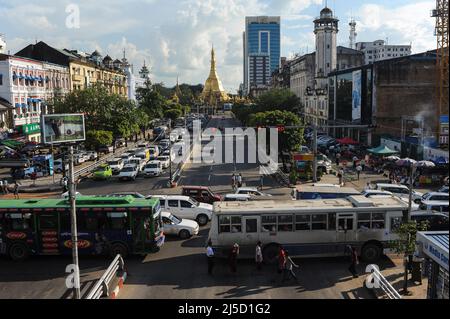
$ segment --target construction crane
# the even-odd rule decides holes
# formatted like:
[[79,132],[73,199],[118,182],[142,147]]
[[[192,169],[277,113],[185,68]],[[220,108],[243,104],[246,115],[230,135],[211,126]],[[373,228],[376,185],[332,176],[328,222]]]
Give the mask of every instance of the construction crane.
[[[437,91],[438,105],[438,141],[440,141],[441,129],[441,115],[443,114],[443,110],[449,110],[448,109],[449,101],[449,18],[449,9],[448,0],[436,0],[436,9],[432,10],[432,17],[436,17],[436,25],[435,34],[437,37],[437,71],[438,73],[437,78],[438,82],[437,86],[438,92]],[[448,115],[448,111],[444,112]],[[447,140],[446,144],[448,144]]]

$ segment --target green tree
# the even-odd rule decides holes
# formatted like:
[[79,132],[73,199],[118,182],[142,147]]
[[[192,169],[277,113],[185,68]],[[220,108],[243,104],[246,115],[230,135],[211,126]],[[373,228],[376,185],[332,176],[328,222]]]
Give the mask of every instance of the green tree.
[[182,110],[181,110],[177,108],[172,108],[174,109],[169,109],[164,112],[164,117],[172,120],[172,122],[177,121],[175,120],[179,118],[183,115]]
[[[416,240],[417,232],[422,231],[426,231],[429,227],[429,223],[425,222],[417,223],[416,221],[412,221],[408,223],[403,223],[397,228],[395,232],[398,236],[398,239],[391,242],[390,247],[398,254],[403,254],[405,259],[414,254],[416,247]],[[408,295],[408,271],[407,264],[405,262],[404,273],[403,293]]]
[[98,149],[99,146],[104,145],[111,145],[113,140],[113,137],[112,132],[108,131],[98,130],[91,130],[86,132],[86,139],[85,144],[87,148],[87,149],[92,150]]
[[[260,112],[250,116],[248,121],[251,126],[258,127],[278,127],[297,126],[301,126],[302,122],[298,116],[292,112],[276,110],[277,111]],[[283,131],[279,132],[279,153],[286,152],[290,153],[291,152],[299,149],[303,142],[304,130],[303,128],[298,128],[294,129],[286,129]],[[285,157],[282,155],[283,166],[286,167]]]
[[299,98],[293,93],[287,89],[273,89],[261,95],[256,101],[257,108],[259,112],[273,111],[274,110],[289,111],[294,113],[299,114],[301,103]]
[[150,83],[146,83],[146,86],[142,88],[138,88],[136,95],[139,106],[148,115],[151,120],[158,118],[163,118],[164,112],[168,106],[168,98],[161,94],[159,89],[156,88],[162,84],[156,84],[152,86]]

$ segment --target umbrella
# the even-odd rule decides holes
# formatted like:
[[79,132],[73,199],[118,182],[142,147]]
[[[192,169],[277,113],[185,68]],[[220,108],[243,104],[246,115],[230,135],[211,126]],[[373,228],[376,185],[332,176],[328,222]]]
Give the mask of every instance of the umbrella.
[[397,156],[396,156],[392,155],[394,156],[389,156],[386,158],[388,161],[392,161],[395,162],[401,160],[401,158]]
[[420,161],[415,164],[416,167],[431,168],[436,166],[433,162],[429,161],[427,161],[423,160],[425,161]]
[[414,160],[409,158],[404,158],[406,159],[401,159],[397,161],[396,160],[396,165],[401,166],[408,166],[408,167],[417,163],[418,162]]
[[398,154],[399,152],[395,150],[393,150],[385,146],[379,146],[379,147],[372,149],[370,149],[366,150],[370,153],[381,156],[389,155]]

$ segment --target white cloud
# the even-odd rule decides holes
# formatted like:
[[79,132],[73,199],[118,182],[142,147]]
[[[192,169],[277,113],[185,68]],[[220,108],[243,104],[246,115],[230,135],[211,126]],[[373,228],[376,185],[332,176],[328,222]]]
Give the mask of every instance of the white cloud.
[[[367,4],[362,6],[358,14],[357,25],[359,35],[357,41],[373,41],[377,39],[385,39],[387,36],[392,44],[408,44],[412,42],[414,52],[420,52],[432,49],[436,46],[436,40],[434,33],[435,19],[431,18],[429,13],[435,6],[435,1],[424,1],[392,8],[388,8],[380,5],[372,4]],[[377,34],[376,38],[365,38]]]

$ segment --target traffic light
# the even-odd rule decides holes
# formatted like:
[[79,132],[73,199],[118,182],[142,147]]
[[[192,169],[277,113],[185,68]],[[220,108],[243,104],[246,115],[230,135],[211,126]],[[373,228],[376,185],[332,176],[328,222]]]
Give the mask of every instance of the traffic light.
[[283,133],[285,131],[285,127],[283,126],[278,126],[277,128],[279,133]]

